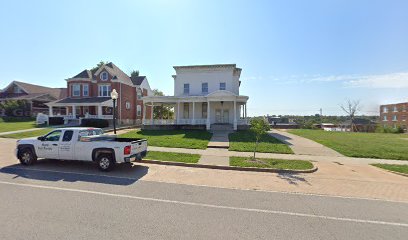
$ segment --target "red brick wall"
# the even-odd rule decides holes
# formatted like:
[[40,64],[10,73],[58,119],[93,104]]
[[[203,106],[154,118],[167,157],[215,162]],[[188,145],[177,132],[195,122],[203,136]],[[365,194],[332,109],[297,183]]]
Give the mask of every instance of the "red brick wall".
[[[380,121],[381,125],[391,127],[401,127],[405,129],[407,128],[408,116],[408,102],[404,103],[402,103],[383,105],[380,106]],[[384,109],[386,106],[388,110],[385,114]],[[384,116],[387,116],[387,120],[385,122],[384,120]],[[393,120],[393,116],[396,116],[396,121]],[[396,106],[396,112],[394,112],[394,106]]]

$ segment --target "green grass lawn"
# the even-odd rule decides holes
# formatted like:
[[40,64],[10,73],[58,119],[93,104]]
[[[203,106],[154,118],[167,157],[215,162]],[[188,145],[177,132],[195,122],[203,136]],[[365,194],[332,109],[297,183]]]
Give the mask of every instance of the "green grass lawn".
[[0,136],[0,138],[11,138],[18,139],[32,137],[36,137],[44,135],[48,133],[54,129],[41,129],[39,130],[35,130],[27,132],[18,133],[5,135]]
[[206,149],[209,141],[211,138],[212,134],[206,131],[202,130],[137,130],[135,131],[131,131],[127,133],[119,135],[121,137],[140,138],[144,138],[148,140],[148,146],[169,147],[178,148],[201,149]]
[[248,157],[230,157],[230,166],[247,167],[268,168],[279,169],[302,170],[310,169],[314,168],[312,163],[308,161],[298,160],[289,160],[275,159],[271,159],[257,158],[257,161],[253,161]]
[[408,174],[408,165],[404,165],[388,164],[371,164],[374,166],[388,170],[389,170],[402,173]]
[[35,123],[36,122],[31,119],[27,121],[6,121],[2,118],[0,118],[0,132],[5,132],[21,130],[27,129],[34,128],[36,127]]
[[332,132],[317,130],[296,129],[294,130],[290,130],[289,132],[315,141],[335,150],[336,151],[346,156],[353,157],[380,158],[387,159],[408,160],[408,134],[397,134],[375,133],[362,133],[340,132]]
[[[231,151],[250,152],[254,151],[255,143],[255,135],[250,131],[238,131],[229,135],[229,139],[230,143],[229,150]],[[272,153],[278,153],[293,154],[293,151],[285,144],[279,140],[267,134],[265,134],[262,138],[258,146],[257,152]]]
[[171,152],[170,152],[169,152],[149,151],[145,159],[153,160],[166,161],[175,162],[192,163],[196,163],[200,160],[200,155],[198,154],[177,153]]

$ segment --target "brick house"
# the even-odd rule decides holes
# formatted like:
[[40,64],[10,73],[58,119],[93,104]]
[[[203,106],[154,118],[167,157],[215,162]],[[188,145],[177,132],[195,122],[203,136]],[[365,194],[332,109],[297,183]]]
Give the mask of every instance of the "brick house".
[[404,129],[404,131],[407,131],[408,102],[403,102],[405,103],[401,103],[382,105],[380,107],[380,120],[381,124],[385,127],[390,127],[395,128],[400,127]]
[[[50,116],[57,115],[62,115],[60,111],[54,111],[59,108],[65,108],[63,116],[67,122],[78,122],[83,118],[90,118],[113,119],[113,113],[112,109],[113,103],[110,95],[113,88],[118,92],[117,107],[117,116],[119,124],[141,124],[143,117],[143,104],[142,97],[151,95],[152,92],[146,77],[140,76],[132,78],[111,62],[93,70],[84,70],[78,74],[71,78],[66,79],[67,83],[67,97],[60,100],[47,103],[49,108]],[[148,115],[150,111],[146,111]]]
[[[12,100],[22,100],[27,103],[25,109],[19,109],[14,112],[13,115],[18,117],[25,116],[35,116],[39,113],[48,113],[48,108],[45,104],[49,102],[61,99],[66,97],[66,88],[53,88],[37,85],[27,83],[18,81],[13,81],[0,92],[0,102]],[[6,114],[0,109],[0,115],[3,116]]]

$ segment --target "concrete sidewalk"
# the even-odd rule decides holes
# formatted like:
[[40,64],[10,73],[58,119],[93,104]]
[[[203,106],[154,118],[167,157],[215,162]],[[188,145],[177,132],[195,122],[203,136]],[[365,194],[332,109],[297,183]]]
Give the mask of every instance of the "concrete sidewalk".
[[[289,154],[267,153],[256,153],[257,157],[264,158],[284,159],[289,160],[305,160],[319,162],[329,162],[349,164],[369,164],[376,163],[395,164],[408,165],[408,161],[400,160],[381,159],[363,158],[358,158],[342,156],[323,156],[301,155]],[[208,149],[204,150],[200,149],[169,148],[165,147],[159,147],[149,146],[148,149],[150,151],[175,152],[183,153],[198,154],[210,156],[240,156],[247,157],[252,155],[252,152],[221,151],[218,149]]]
[[28,129],[20,130],[5,132],[1,132],[0,135],[1,136],[12,134],[18,133],[29,132],[39,130],[44,129],[46,128],[32,128]]
[[296,135],[283,131],[276,130],[274,129],[269,132],[270,135],[274,137],[287,144],[293,151],[297,155],[315,155],[319,156],[338,157],[342,157],[343,155],[323,145],[316,142]]

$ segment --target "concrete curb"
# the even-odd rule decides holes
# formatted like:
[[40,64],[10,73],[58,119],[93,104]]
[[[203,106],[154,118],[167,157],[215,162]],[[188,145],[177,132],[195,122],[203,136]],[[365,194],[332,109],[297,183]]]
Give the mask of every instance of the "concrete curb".
[[381,169],[391,173],[406,177],[408,177],[408,174],[403,173],[394,171],[381,168],[379,169]]
[[312,169],[302,170],[278,169],[265,168],[245,167],[224,166],[216,165],[198,164],[192,163],[172,162],[168,161],[150,160],[142,160],[137,162],[162,165],[180,166],[185,167],[203,168],[212,169],[227,170],[244,171],[261,172],[282,173],[289,173],[293,174],[304,173],[312,173],[318,170],[318,169],[315,165]]

